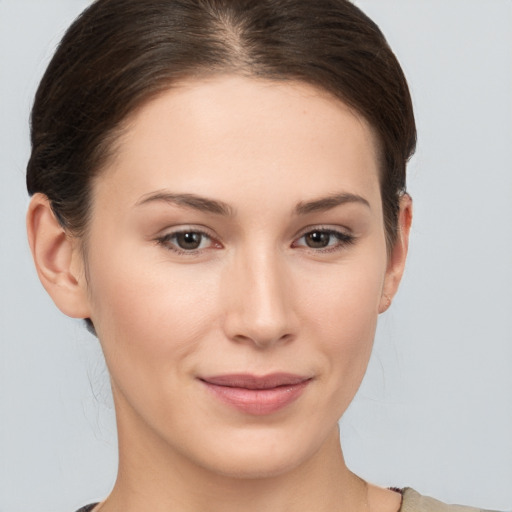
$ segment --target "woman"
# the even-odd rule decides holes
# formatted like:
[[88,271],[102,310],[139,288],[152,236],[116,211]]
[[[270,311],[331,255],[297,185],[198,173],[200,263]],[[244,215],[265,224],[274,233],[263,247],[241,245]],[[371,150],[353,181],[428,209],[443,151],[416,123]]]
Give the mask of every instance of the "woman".
[[86,510],[361,510],[444,510],[444,506],[407,489],[404,493],[371,486],[347,470],[339,441],[337,422],[358,389],[369,358],[378,315],[389,307],[403,273],[411,221],[411,200],[405,192],[405,166],[415,147],[415,127],[410,98],[401,69],[377,27],[349,2],[271,2],[98,0],[68,30],[39,87],[32,115],[32,152],[26,180],[32,199],[28,214],[29,240],[40,279],[59,308],[70,317],[83,318],[101,342],[111,377],[119,429],[119,476],[110,497]]

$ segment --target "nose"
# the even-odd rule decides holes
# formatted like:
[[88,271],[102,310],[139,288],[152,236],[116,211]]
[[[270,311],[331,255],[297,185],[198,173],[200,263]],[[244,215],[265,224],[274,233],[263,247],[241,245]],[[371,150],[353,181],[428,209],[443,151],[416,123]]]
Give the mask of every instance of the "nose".
[[280,260],[271,250],[261,251],[235,259],[226,274],[223,288],[225,292],[224,303],[225,312],[224,323],[225,332],[229,339],[241,343],[249,343],[258,348],[263,349],[290,341],[296,336],[296,317],[293,305],[293,292],[285,261]]

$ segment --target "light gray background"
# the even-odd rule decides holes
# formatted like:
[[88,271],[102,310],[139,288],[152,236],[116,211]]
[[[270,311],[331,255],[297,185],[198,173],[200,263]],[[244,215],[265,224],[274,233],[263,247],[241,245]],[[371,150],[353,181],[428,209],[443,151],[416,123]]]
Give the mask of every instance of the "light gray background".
[[[410,259],[403,286],[391,310],[381,318],[374,354],[363,387],[340,425],[348,465],[363,477],[382,485],[410,486],[444,500],[499,509],[512,509],[512,2],[508,0],[361,0],[357,3],[380,25],[402,63],[409,80],[415,104],[419,135],[418,151],[410,166],[410,191],[416,203]],[[107,378],[95,339],[88,335],[80,323],[62,317],[45,294],[35,275],[25,239],[24,216],[28,201],[24,187],[24,170],[29,153],[28,115],[36,85],[55,46],[70,21],[89,3],[85,0],[0,0],[0,512],[70,512],[87,502],[105,497],[114,481],[116,463],[115,429]]]

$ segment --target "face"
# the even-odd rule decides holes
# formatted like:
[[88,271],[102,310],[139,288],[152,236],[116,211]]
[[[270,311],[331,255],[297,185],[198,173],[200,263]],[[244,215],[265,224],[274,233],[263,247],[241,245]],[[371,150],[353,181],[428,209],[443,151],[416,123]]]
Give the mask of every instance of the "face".
[[247,476],[275,474],[302,464],[337,434],[337,422],[358,389],[368,361],[389,268],[384,233],[375,141],[369,125],[340,102],[305,84],[272,82],[226,76],[185,84],[158,97],[133,115],[121,140],[117,156],[94,183],[93,209],[86,254],[88,310],[103,347],[112,380],[122,448],[124,443],[176,457],[217,473]]

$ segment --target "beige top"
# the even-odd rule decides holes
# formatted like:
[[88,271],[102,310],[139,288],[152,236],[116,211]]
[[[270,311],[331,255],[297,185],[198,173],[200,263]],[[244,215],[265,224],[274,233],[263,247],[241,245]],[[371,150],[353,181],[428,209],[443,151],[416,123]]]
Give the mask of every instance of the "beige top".
[[457,505],[447,505],[433,498],[421,495],[411,488],[405,488],[403,492],[402,504],[399,512],[491,512],[481,509],[472,507]]
[[[402,503],[399,512],[492,512],[481,509],[471,507],[456,505],[447,505],[435,499],[421,495],[411,488],[405,488],[402,492]],[[89,505],[78,510],[77,512],[92,512],[93,509],[98,503]]]

